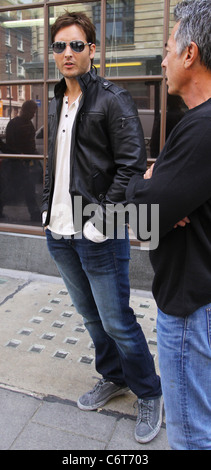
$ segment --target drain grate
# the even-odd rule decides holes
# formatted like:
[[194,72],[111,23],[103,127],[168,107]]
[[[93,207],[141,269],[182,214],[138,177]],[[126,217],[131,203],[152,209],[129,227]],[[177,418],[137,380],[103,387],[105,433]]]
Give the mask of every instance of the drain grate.
[[61,299],[57,298],[55,298],[51,300],[50,303],[57,304],[59,304],[61,301]]
[[40,311],[40,313],[44,313],[48,314],[52,312],[52,309],[51,309],[47,307],[43,307]]
[[41,353],[45,347],[43,345],[39,345],[35,344],[29,349],[29,351],[37,353]]
[[52,333],[44,333],[41,338],[47,340],[52,340],[56,335]]
[[73,330],[75,331],[84,333],[86,329],[82,327],[78,326]]
[[148,301],[144,302],[144,301],[140,303],[142,304],[139,304],[139,307],[144,308],[149,308],[150,307],[150,303]]
[[62,328],[63,327],[65,323],[59,321],[55,321],[52,325],[54,327],[58,328]]
[[64,289],[61,290],[57,293],[60,295],[65,295],[63,296],[68,295],[68,291]]
[[145,316],[145,314],[141,313],[135,313],[135,316],[138,318],[144,318]]
[[87,364],[91,364],[92,363],[94,359],[93,356],[82,356],[79,360],[79,362]]
[[71,318],[73,314],[73,312],[72,312],[65,311],[61,313],[61,315],[62,317]]
[[23,329],[18,332],[18,333],[26,336],[28,336],[34,331],[31,329]]
[[69,344],[73,344],[73,345],[77,343],[78,341],[78,339],[76,338],[69,337],[65,339],[64,342]]
[[69,353],[65,351],[59,350],[58,352],[57,350],[53,357],[62,358],[60,359],[65,359],[68,355]]
[[21,345],[21,341],[15,340],[11,340],[5,345],[9,347],[15,348],[19,346],[20,343]]
[[152,339],[149,339],[148,342],[149,345],[157,345],[157,341]]
[[30,321],[30,322],[39,324],[40,323],[44,320],[42,317],[33,317]]

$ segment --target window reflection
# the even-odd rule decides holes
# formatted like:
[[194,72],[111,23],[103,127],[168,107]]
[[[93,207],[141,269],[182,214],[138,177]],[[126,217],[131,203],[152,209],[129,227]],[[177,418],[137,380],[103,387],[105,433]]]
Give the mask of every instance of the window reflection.
[[40,209],[42,194],[42,174],[43,172],[41,160],[16,158],[0,158],[0,223],[24,224],[33,225],[41,225]]
[[35,131],[35,140],[36,152],[33,151],[27,152],[26,148],[30,149],[30,145],[28,142],[28,138],[25,134],[25,145],[24,149],[16,145],[14,150],[14,145],[12,146],[14,151],[10,151],[10,153],[17,153],[32,154],[37,153],[41,155],[43,154],[43,89],[42,85],[23,85],[22,85],[0,86],[0,137],[6,144],[6,130],[9,122],[21,114],[22,107],[25,102],[33,101],[35,104],[35,112],[33,116],[32,121]]
[[[42,191],[43,173],[42,165],[40,160],[31,159],[13,158],[0,158],[0,222],[23,224],[40,224],[40,207]],[[4,132],[5,133],[0,140],[0,149],[2,153],[34,155],[39,153],[36,147],[36,137],[35,128],[32,120],[36,115],[38,106],[34,100],[27,100],[22,105],[21,110],[19,115],[9,120]]]
[[0,80],[28,79],[43,78],[43,42],[44,30],[43,9],[39,8],[33,10],[13,11],[9,11],[10,15],[6,12],[0,12],[0,39],[1,43],[0,56],[0,60],[2,65],[0,71]]
[[[19,0],[19,2],[16,1],[18,0],[1,0],[1,5],[2,7],[12,5],[27,4],[25,3],[29,4],[34,2],[34,0]],[[40,1],[43,1],[41,0],[36,0],[36,3]]]
[[[40,0],[1,0],[1,7],[8,6],[8,11],[0,11],[0,39],[1,43],[0,54],[0,80],[5,84],[0,86],[0,136],[1,140],[0,161],[0,223],[8,223],[33,225],[40,225],[40,218],[39,209],[42,196],[43,170],[43,160],[38,158],[23,158],[23,154],[38,155],[43,155],[43,135],[47,125],[47,119],[44,127],[43,118],[43,85],[34,83],[33,79],[44,80],[44,20],[43,7],[38,8],[36,4]],[[164,0],[154,0],[150,2],[143,0],[107,0],[106,13],[106,32],[105,43],[106,47],[105,68],[105,73],[109,78],[118,77],[117,84],[127,88],[130,92],[137,106],[144,133],[148,157],[154,157],[158,153],[160,133],[160,81],[134,80],[135,76],[142,75],[160,75],[163,46],[163,34]],[[90,1],[78,3],[66,4],[56,1],[47,3],[49,22],[45,27],[49,28],[56,18],[66,10],[84,11],[96,26],[97,40],[97,46],[95,58],[95,65],[99,72],[101,53],[101,1]],[[31,121],[34,127],[33,146],[29,134],[25,137],[24,148],[11,142],[9,136],[12,124],[7,128],[8,124],[20,115],[23,103],[32,100],[37,104],[36,111]],[[52,52],[49,47],[49,79],[60,79],[52,56]],[[174,25],[172,17],[173,6],[178,0],[171,0],[170,26]],[[54,84],[49,84],[49,99],[53,96]],[[133,81],[123,81],[125,77],[133,76]],[[17,158],[11,158],[7,152],[16,153]],[[16,6],[22,10],[9,10],[10,6]],[[35,3],[27,8],[20,4]],[[17,81],[16,85],[9,82]],[[1,152],[5,154],[3,158]]]
[[[107,0],[106,17],[106,75],[110,77],[114,76],[161,75],[162,50],[163,44],[163,4],[160,0],[152,2],[140,1],[137,3],[133,0]],[[98,27],[100,20],[97,10],[95,11],[96,19],[95,23]]]
[[[106,43],[108,46],[112,46],[113,42],[118,45],[123,44],[134,44],[134,0],[125,0],[124,2],[120,1],[108,1],[106,8]],[[93,6],[93,17],[94,23],[96,27],[96,32],[97,44],[101,43],[100,42],[100,24],[101,18],[100,5]]]
[[37,154],[35,139],[35,129],[33,124],[31,120],[33,119],[36,113],[37,109],[37,105],[34,100],[29,100],[24,102],[21,108],[20,115],[10,120],[6,128],[6,134],[5,153],[18,154]]

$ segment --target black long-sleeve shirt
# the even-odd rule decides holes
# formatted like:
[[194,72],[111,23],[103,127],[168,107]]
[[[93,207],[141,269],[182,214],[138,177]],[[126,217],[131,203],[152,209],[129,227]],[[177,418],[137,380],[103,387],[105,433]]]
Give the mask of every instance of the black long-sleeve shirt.
[[[198,308],[211,302],[211,98],[202,104],[188,111],[182,119],[173,130],[155,164],[151,179],[145,180],[139,175],[134,175],[129,182],[126,194],[128,202],[137,204],[159,204],[159,223],[160,239],[158,248],[150,252],[150,258],[155,274],[153,284],[153,293],[158,306],[164,313],[177,316],[184,317],[192,313]],[[174,228],[175,224],[186,216],[190,217],[190,223],[183,227]]]

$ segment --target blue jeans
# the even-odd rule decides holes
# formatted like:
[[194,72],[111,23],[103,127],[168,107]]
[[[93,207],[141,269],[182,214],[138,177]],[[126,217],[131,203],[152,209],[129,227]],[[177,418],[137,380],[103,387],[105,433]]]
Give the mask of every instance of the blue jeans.
[[96,359],[96,370],[106,379],[120,385],[127,384],[134,393],[140,398],[154,398],[161,395],[160,378],[156,375],[153,359],[149,351],[148,346],[141,328],[137,322],[133,311],[129,305],[130,290],[129,285],[129,264],[130,252],[128,234],[125,239],[109,239],[101,243],[94,243],[84,238],[80,239],[64,239],[56,240],[52,237],[51,232],[46,230],[47,242],[49,251],[58,268],[70,295],[73,303],[77,310],[83,317],[85,325],[94,343]]
[[189,316],[184,318],[169,316],[158,310],[157,327],[157,334],[159,363],[166,416],[167,432],[169,443],[173,450],[211,450],[211,303],[199,309]]

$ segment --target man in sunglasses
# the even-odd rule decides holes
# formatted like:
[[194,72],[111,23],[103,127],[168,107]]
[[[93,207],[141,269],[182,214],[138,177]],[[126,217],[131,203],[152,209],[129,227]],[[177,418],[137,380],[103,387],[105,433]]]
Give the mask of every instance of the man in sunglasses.
[[95,28],[85,13],[66,13],[58,18],[52,27],[52,46],[55,63],[64,78],[55,86],[55,96],[51,103],[49,111],[49,149],[43,201],[44,223],[49,251],[57,266],[77,310],[82,316],[95,346],[96,368],[101,378],[91,391],[87,392],[78,399],[78,407],[83,410],[93,410],[102,406],[113,397],[124,394],[130,388],[138,398],[138,415],[135,434],[136,439],[141,443],[148,442],[156,436],[160,429],[162,416],[162,404],[160,380],[155,370],[154,362],[143,333],[129,304],[129,241],[126,222],[124,226],[124,236],[118,237],[115,226],[113,236],[108,236],[89,220],[91,215],[84,217],[81,231],[77,224],[76,200],[81,197],[84,214],[88,205],[93,204],[95,215],[106,224],[106,206],[110,204],[126,204],[125,190],[131,176],[136,173],[145,172],[146,162],[143,134],[137,111],[128,92],[97,75],[93,65],[95,50]]

